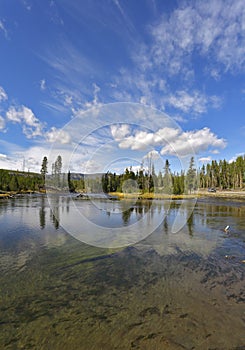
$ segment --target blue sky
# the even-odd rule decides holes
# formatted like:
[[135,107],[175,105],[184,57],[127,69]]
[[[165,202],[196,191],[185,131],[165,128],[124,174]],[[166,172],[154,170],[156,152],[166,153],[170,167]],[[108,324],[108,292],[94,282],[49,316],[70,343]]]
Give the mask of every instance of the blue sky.
[[[90,171],[99,171],[118,161],[118,172],[127,162],[122,160],[128,158],[129,165],[138,166],[150,151],[157,152],[162,161],[170,157],[174,168],[185,152],[185,144],[191,144],[199,166],[204,162],[224,158],[230,160],[244,152],[245,125],[244,116],[245,92],[244,74],[245,66],[245,8],[243,0],[172,1],[142,0],[93,0],[1,0],[0,8],[0,168],[22,169],[39,172],[43,156],[50,156],[49,165],[60,152],[73,171],[79,171],[82,163]],[[140,111],[145,106],[149,120],[144,127],[136,114],[127,118],[122,114],[114,119],[114,106],[95,131],[91,131],[96,124],[97,112],[104,105],[116,102],[138,103]],[[98,159],[91,161],[91,154],[99,154],[98,147],[104,155],[103,166],[98,167]],[[153,122],[154,114],[149,112],[148,106],[159,111],[157,122]],[[73,135],[78,131],[83,140],[85,131],[92,134],[84,141]],[[107,151],[108,142],[113,145],[114,151]],[[166,122],[165,114],[170,117],[171,123]],[[127,127],[128,123],[134,123],[134,127]],[[119,103],[118,114],[122,110]]]

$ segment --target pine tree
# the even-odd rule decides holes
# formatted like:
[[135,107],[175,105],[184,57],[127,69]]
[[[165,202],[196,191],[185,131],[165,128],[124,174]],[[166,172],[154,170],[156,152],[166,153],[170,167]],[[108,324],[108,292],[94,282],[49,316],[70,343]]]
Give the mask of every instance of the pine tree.
[[186,175],[186,187],[189,193],[193,193],[191,192],[196,188],[197,184],[197,181],[196,170],[194,166],[195,162],[194,161],[194,157],[191,157],[190,162],[189,168]]
[[40,171],[42,176],[43,176],[44,178],[47,173],[48,172],[47,167],[48,161],[46,156],[43,158],[41,170]]
[[43,159],[42,164],[41,170],[40,170],[42,177],[42,185],[44,186],[45,181],[45,177],[48,171],[47,168],[48,161],[46,155]]
[[170,168],[170,164],[168,160],[169,159],[166,159],[164,168],[163,183],[163,189],[164,193],[169,194],[171,194],[173,189],[172,179],[171,174]]

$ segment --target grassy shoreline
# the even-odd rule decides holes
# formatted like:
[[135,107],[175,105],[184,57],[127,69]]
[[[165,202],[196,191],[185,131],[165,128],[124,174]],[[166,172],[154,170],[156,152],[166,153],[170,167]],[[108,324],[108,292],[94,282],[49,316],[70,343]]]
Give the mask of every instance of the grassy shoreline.
[[148,200],[159,199],[157,200],[166,199],[192,199],[204,197],[219,198],[231,198],[244,199],[245,201],[245,191],[222,191],[222,190],[212,193],[211,193],[206,190],[202,190],[198,191],[194,192],[196,193],[188,194],[182,194],[180,195],[156,193],[129,193],[113,192],[109,193],[110,195],[118,197],[118,199],[137,199]]
[[[170,199],[174,200],[183,199],[193,199],[207,197],[214,198],[241,199],[245,199],[245,190],[218,190],[215,192],[209,192],[203,189],[191,194],[183,194],[179,195],[158,193],[132,193],[112,192],[108,193],[113,197],[117,197],[119,199],[132,199],[147,200],[151,200],[155,199],[157,200]],[[13,192],[15,191],[8,192],[6,191],[0,191],[0,199],[6,199],[11,198],[19,194],[31,194],[40,193],[44,194],[46,192],[44,191],[37,192],[29,191]]]

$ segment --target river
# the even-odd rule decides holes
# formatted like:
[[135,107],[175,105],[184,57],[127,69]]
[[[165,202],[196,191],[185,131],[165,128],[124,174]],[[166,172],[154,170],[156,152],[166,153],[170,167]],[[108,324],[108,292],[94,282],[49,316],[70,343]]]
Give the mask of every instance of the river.
[[[166,201],[137,201],[133,203],[125,201],[109,201],[104,199],[86,200],[74,200],[70,197],[56,198],[54,206],[45,196],[27,195],[19,198],[1,199],[0,207],[0,349],[7,349],[98,350],[127,349],[216,349],[220,350],[245,349],[245,201],[210,198],[200,199],[194,204],[192,200]],[[138,232],[142,227],[141,218],[145,217],[144,227],[152,222],[160,224],[149,235],[142,229],[134,243],[120,248],[114,244],[107,247],[103,238],[96,247],[91,244],[95,236],[83,233],[88,230],[81,218],[81,212],[98,227],[120,232],[127,230],[127,237]],[[186,222],[177,233],[171,230],[179,210]],[[112,242],[128,242],[117,235]],[[228,224],[231,228],[227,233],[223,230]],[[75,233],[77,226],[80,235]]]

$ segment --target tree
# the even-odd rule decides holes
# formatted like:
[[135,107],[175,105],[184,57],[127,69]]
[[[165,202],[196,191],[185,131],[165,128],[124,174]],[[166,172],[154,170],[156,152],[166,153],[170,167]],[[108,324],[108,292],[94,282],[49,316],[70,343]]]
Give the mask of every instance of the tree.
[[67,176],[69,190],[70,192],[74,192],[75,191],[75,187],[73,181],[71,179],[71,174],[69,170],[68,172],[68,178]]
[[61,185],[61,178],[62,162],[62,158],[59,154],[54,164],[54,168],[55,182],[56,186],[60,187]]
[[40,170],[42,178],[42,183],[43,181],[42,185],[44,185],[45,181],[45,177],[48,171],[47,168],[48,161],[46,155],[43,159],[42,163],[41,170]]
[[197,185],[196,169],[194,167],[195,162],[194,161],[194,157],[191,157],[190,162],[189,168],[187,172],[186,179],[186,186],[190,194],[196,187]]
[[9,185],[10,192],[11,191],[17,191],[19,188],[17,177],[16,175],[12,175]]
[[43,177],[43,179],[48,171],[47,168],[48,161],[46,155],[43,159],[42,164],[41,171],[40,169],[41,174]]
[[55,163],[55,174],[59,174],[59,175],[61,174],[62,166],[62,157],[59,155],[56,160]]
[[166,159],[164,168],[163,183],[163,189],[164,193],[169,194],[173,193],[172,192],[172,178],[170,170],[170,164],[168,160],[169,159]]

